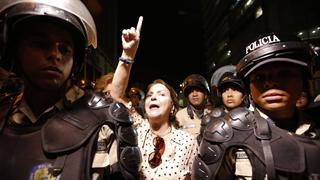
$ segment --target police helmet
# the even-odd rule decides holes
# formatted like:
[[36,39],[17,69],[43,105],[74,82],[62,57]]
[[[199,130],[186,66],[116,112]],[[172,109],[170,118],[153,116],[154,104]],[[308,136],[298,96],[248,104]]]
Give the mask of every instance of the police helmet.
[[191,88],[191,87],[195,87],[199,88],[203,90],[208,94],[210,93],[210,89],[207,81],[202,75],[198,74],[192,74],[185,78],[185,79],[182,84],[182,90],[185,97],[187,97]]
[[96,27],[93,19],[89,11],[83,3],[79,0],[8,0],[0,0],[0,30],[0,34],[4,37],[1,37],[0,44],[0,48],[2,52],[0,56],[0,60],[3,62],[7,55],[6,48],[14,35],[10,34],[14,26],[19,23],[32,18],[37,18],[49,21],[53,21],[58,22],[65,25],[70,28],[70,30],[76,39],[75,56],[75,60],[81,63],[84,61],[84,55],[85,51],[88,47],[97,48],[97,36]]
[[213,75],[211,77],[211,82],[210,80],[211,87],[218,87],[220,81],[223,75],[227,73],[236,73],[236,66],[232,65],[224,65],[226,66],[221,66],[221,67],[214,71]]
[[131,87],[128,94],[129,94],[130,97],[134,95],[137,95],[141,101],[143,98],[144,100],[145,94],[140,88],[136,87]]
[[269,63],[276,62],[286,62],[296,64],[300,66],[310,75],[310,68],[311,62],[314,57],[314,53],[310,45],[302,41],[297,38],[292,39],[292,37],[288,40],[288,36],[284,37],[273,33],[259,38],[248,45],[245,50],[246,54],[239,62],[236,67],[238,75],[243,80],[247,79],[248,75],[261,66]]
[[222,93],[223,89],[228,86],[234,86],[238,88],[244,95],[245,93],[245,87],[243,81],[237,77],[236,73],[226,72],[227,73],[223,74],[218,84],[218,89],[219,93]]

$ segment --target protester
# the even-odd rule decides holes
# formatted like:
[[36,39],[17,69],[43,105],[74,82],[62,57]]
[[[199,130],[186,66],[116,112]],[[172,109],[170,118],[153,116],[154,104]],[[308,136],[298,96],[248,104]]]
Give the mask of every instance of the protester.
[[[196,157],[193,168],[194,179],[291,179],[317,179],[320,175],[320,167],[318,164],[320,157],[319,128],[314,120],[310,119],[306,122],[305,119],[300,119],[299,112],[296,106],[296,102],[304,89],[303,84],[311,75],[309,67],[313,58],[313,54],[312,50],[308,44],[299,40],[286,40],[276,34],[271,34],[260,38],[246,47],[247,53],[240,61],[237,66],[237,72],[246,85],[250,93],[254,107],[254,113],[244,108],[236,108],[230,111],[227,118],[216,118],[214,123],[208,125],[204,132],[203,142],[200,147],[200,154]],[[243,153],[238,151],[239,148],[244,149]]]
[[[158,79],[151,83],[146,90],[145,105],[145,110],[146,118],[141,117],[137,112],[131,115],[136,123],[138,134],[138,142],[142,155],[141,179],[157,179],[161,180],[168,179],[189,179],[190,177],[192,163],[197,151],[197,143],[193,136],[181,130],[177,129],[178,125],[175,115],[179,107],[177,95],[173,88],[162,80]],[[125,98],[125,93],[128,83],[132,66],[134,62],[134,56],[127,56],[119,61],[112,84],[111,96],[115,99],[126,104],[127,106],[128,102]],[[127,29],[122,31],[122,42],[125,43],[129,33],[133,36],[131,37],[139,39],[141,24],[138,24],[136,28]],[[132,51],[132,55],[136,53],[136,51]]]
[[[56,0],[52,1],[42,0],[0,0],[0,8],[1,36],[1,63],[11,66],[16,74],[23,79],[24,85],[21,93],[0,104],[0,169],[1,179],[58,179],[62,180],[71,179],[106,179],[110,178],[125,179],[137,179],[140,166],[141,154],[136,142],[137,134],[132,125],[127,109],[120,103],[109,101],[104,97],[89,91],[85,92],[76,86],[76,75],[84,62],[86,51],[97,47],[97,41],[95,23],[86,6],[80,0]],[[123,44],[125,48],[123,54],[131,50],[130,44]],[[115,148],[111,148],[116,142]]]

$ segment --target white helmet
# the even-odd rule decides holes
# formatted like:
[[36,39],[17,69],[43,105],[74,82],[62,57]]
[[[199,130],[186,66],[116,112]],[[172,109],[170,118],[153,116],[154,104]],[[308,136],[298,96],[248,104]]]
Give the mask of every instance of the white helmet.
[[78,18],[80,24],[81,24],[87,40],[87,46],[91,45],[96,48],[97,46],[97,36],[95,23],[89,11],[83,3],[79,0],[0,0],[0,13],[2,17],[5,16],[5,18],[10,18],[17,15],[35,15],[52,16],[68,22],[72,24],[74,23],[71,19],[67,19],[66,14],[72,15]]
[[[97,46],[97,35],[95,23],[89,11],[85,5],[79,0],[0,0],[0,36],[2,36],[0,42],[0,48],[2,52],[0,57],[1,61],[8,60],[3,56],[6,56],[8,52],[6,52],[7,45],[10,44],[10,40],[12,35],[10,30],[12,25],[24,20],[36,17],[52,19],[61,22],[70,26],[75,33],[72,34],[78,39],[81,39],[81,44],[77,43],[77,47],[80,54],[84,55],[85,49],[89,47],[96,48]],[[81,63],[85,60],[81,56],[82,60],[78,59]]]

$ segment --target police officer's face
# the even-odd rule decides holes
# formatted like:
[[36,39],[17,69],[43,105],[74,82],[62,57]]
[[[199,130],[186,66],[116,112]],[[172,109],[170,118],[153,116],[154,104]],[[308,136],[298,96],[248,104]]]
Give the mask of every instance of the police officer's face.
[[199,88],[195,87],[191,87],[189,91],[188,98],[189,103],[195,107],[198,107],[203,105],[206,98],[206,94],[205,91]]
[[244,99],[244,96],[242,92],[237,88],[233,86],[225,86],[227,87],[223,88],[222,97],[223,103],[226,108],[230,110],[234,108],[239,107],[242,103]]
[[256,70],[249,75],[250,83],[250,93],[252,97],[254,102],[269,116],[268,112],[274,116],[276,115],[280,116],[277,118],[284,118],[292,115],[295,109],[297,99],[298,99],[302,91],[303,83],[303,77],[301,69],[299,66],[291,63],[269,63]]
[[36,87],[45,90],[55,90],[61,87],[65,83],[71,72],[73,62],[74,46],[71,34],[60,26],[53,24],[41,22],[29,24],[19,28],[25,28],[21,33],[17,46],[18,50],[17,58],[27,82]]

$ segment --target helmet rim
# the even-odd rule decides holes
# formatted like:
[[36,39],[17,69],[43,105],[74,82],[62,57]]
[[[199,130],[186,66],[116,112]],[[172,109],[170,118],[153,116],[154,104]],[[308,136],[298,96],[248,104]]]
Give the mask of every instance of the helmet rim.
[[70,23],[71,20],[58,16],[62,14],[54,14],[57,12],[51,10],[54,9],[66,12],[64,14],[70,14],[77,18],[82,27],[84,34],[86,38],[86,46],[89,47],[91,46],[95,48],[97,47],[97,35],[95,23],[89,11],[85,5],[81,1],[77,0],[63,1],[65,0],[53,0],[55,1],[49,0],[0,0],[0,15],[4,18],[13,18],[11,17],[7,17],[7,12],[17,7],[27,7],[31,4],[38,6],[46,7],[48,8],[36,9],[30,9],[25,11],[21,11],[20,15],[28,15],[49,16],[53,16],[60,19]]
[[280,41],[265,44],[255,49],[244,56],[238,63],[236,67],[237,74],[240,78],[245,79],[255,70],[260,67],[266,64],[274,62],[284,62],[296,64],[306,68],[309,68],[310,63],[313,57],[311,47],[306,43],[302,41],[297,40],[291,41]]

